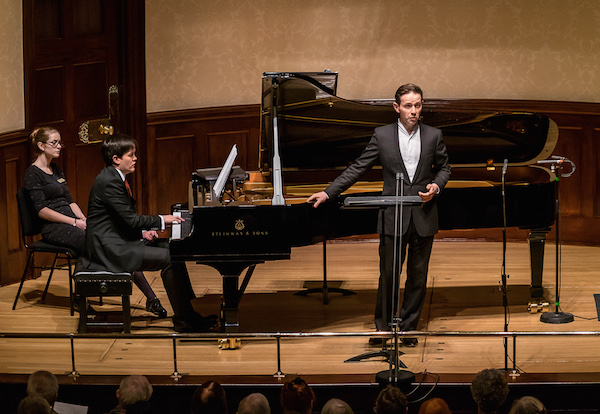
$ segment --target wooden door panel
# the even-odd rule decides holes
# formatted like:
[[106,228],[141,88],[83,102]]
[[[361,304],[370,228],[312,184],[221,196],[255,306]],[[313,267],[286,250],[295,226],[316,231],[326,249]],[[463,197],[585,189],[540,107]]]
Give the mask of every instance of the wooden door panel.
[[46,0],[42,1],[26,0],[24,4],[25,36],[26,43],[25,62],[32,76],[26,78],[27,90],[31,91],[26,97],[29,130],[44,125],[52,125],[61,132],[63,141],[67,147],[63,152],[61,159],[71,191],[78,201],[86,203],[91,184],[87,176],[91,166],[103,165],[98,149],[83,150],[77,133],[81,124],[87,120],[108,117],[108,86],[122,84],[119,78],[120,68],[118,27],[121,2],[116,0]]
[[74,118],[79,121],[100,118],[108,117],[108,79],[109,75],[107,66],[110,62],[104,61],[97,62],[87,62],[74,65],[73,70],[74,100],[75,105],[74,112]]
[[[0,171],[0,180],[5,191],[0,191],[0,285],[17,281],[23,268],[26,255],[17,230],[18,222],[13,216],[16,204],[14,189],[22,184],[23,176],[32,156],[27,136],[36,126],[51,125],[59,130],[66,145],[58,162],[63,167],[72,195],[86,212],[90,186],[97,174],[104,166],[98,144],[84,144],[79,141],[78,132],[80,124],[89,118],[104,118],[108,113],[108,87],[115,84],[119,87],[122,99],[116,106],[121,108],[120,119],[123,133],[137,131],[136,138],[145,146],[146,110],[145,106],[144,25],[145,7],[143,1],[109,0],[23,0],[23,54],[25,105],[25,131],[1,136],[0,141],[0,158],[3,162]],[[143,208],[147,203],[139,203]],[[143,179],[146,175],[138,173]]]
[[39,125],[49,123],[53,124],[65,120],[64,89],[64,67],[51,67],[49,68],[40,68],[36,69],[33,82],[37,86],[32,89],[33,101],[33,110],[29,115]]

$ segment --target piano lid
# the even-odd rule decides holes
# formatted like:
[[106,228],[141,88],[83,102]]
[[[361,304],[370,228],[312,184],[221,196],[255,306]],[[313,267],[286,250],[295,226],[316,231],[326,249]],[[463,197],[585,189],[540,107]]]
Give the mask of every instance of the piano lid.
[[[260,167],[262,171],[269,171],[272,159],[273,117],[277,115],[279,130],[279,146],[283,171],[312,170],[342,170],[358,157],[369,141],[375,127],[397,121],[397,115],[392,106],[393,100],[352,101],[335,96],[337,73],[332,87],[332,73],[263,73],[263,87],[261,119],[261,138]],[[426,100],[422,115],[423,123],[442,129],[452,167],[486,167],[491,159],[498,167],[504,159],[508,159],[511,166],[532,164],[551,155],[558,138],[558,129],[554,121],[542,114],[521,112],[505,113],[490,111],[445,108],[441,109],[428,108]]]

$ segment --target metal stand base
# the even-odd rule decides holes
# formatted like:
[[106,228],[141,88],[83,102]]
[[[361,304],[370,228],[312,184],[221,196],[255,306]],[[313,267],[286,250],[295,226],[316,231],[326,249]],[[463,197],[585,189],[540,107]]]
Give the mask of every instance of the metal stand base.
[[[386,362],[394,362],[393,360],[395,355],[393,349],[386,349],[385,347],[380,351],[376,351],[364,353],[350,358],[344,361],[345,363],[352,362],[359,362],[363,360],[380,357],[384,358]],[[398,362],[399,366],[403,368],[408,368],[403,362],[399,360]],[[398,351],[399,356],[404,354],[404,352]]]
[[325,239],[322,244],[323,248],[322,252],[323,256],[323,282],[322,287],[316,288],[312,288],[306,289],[302,291],[294,293],[294,295],[302,296],[306,296],[312,293],[323,293],[323,304],[328,306],[329,302],[329,293],[340,293],[344,296],[352,295],[357,293],[350,290],[340,288],[332,287],[328,287],[327,278],[327,252],[326,245],[327,241]]
[[[415,374],[412,372],[407,370],[397,369],[397,384],[391,384],[399,388],[404,392],[406,392],[410,390],[412,384],[415,380]],[[376,374],[376,379],[377,383],[384,386],[390,384],[390,379],[394,380],[393,376],[394,373],[389,370],[384,370],[386,371],[381,371]]]
[[546,312],[541,315],[540,320],[541,322],[555,324],[569,323],[574,321],[573,315],[569,313],[559,312]]

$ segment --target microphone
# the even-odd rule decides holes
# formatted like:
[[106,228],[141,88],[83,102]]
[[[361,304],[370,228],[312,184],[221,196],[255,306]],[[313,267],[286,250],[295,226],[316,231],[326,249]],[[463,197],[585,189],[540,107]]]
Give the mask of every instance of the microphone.
[[552,159],[542,160],[538,160],[537,163],[540,164],[561,164],[564,162],[564,158],[555,158],[553,155]]
[[508,165],[508,159],[504,159],[504,162],[502,172],[503,177],[506,174]]

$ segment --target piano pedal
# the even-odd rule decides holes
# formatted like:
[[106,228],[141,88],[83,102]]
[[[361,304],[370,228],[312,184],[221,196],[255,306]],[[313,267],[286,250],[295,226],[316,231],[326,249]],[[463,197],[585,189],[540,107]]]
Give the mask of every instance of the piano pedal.
[[225,338],[219,340],[219,349],[226,350],[232,350],[239,349],[241,346],[241,340],[238,338]]
[[537,302],[531,301],[528,304],[528,310],[531,314],[540,313],[544,313],[549,311],[549,302],[539,299]]

